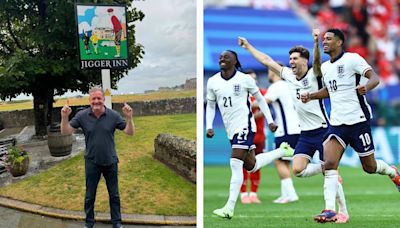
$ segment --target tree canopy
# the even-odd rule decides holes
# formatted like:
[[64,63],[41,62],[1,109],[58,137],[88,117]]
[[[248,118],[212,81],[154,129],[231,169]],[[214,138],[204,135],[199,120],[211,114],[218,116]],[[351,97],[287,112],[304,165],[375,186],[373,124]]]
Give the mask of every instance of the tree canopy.
[[[91,86],[101,84],[101,75],[100,70],[81,70],[79,64],[77,35],[75,17],[75,1],[71,0],[60,1],[56,0],[2,0],[0,7],[0,98],[4,100],[8,98],[13,98],[21,94],[31,94],[34,98],[35,121],[36,135],[47,135],[46,127],[50,120],[48,116],[52,108],[53,96],[63,94],[69,90],[87,93]],[[116,89],[116,82],[125,76],[128,70],[137,66],[144,54],[144,47],[135,41],[135,22],[141,21],[144,17],[143,13],[135,8],[127,7],[129,58],[129,68],[111,71],[111,87]],[[80,1],[84,3],[114,4],[131,6],[132,0],[105,1]]]

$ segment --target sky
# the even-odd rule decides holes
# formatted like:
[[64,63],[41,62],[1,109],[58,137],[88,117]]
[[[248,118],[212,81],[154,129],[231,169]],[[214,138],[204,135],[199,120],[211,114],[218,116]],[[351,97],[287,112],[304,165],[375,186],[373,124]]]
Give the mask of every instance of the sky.
[[128,75],[121,79],[118,84],[118,89],[117,93],[142,93],[146,90],[158,89],[159,87],[172,86],[183,84],[187,79],[196,77],[196,0],[142,0],[140,1],[133,1],[133,6],[142,11],[145,15],[144,19],[140,22],[136,22],[136,41],[144,46],[145,54],[139,66],[134,69],[129,71]]
[[[77,8],[78,22],[78,26],[79,34],[83,34],[84,31],[91,31],[97,27],[104,28],[114,28],[110,19],[111,17],[107,11],[110,7],[108,6],[87,6],[81,5]],[[125,15],[125,9],[122,7],[113,7],[113,13],[123,24],[126,20]]]
[[[135,22],[136,42],[144,45],[145,54],[137,67],[129,71],[127,75],[119,81],[117,85],[118,89],[112,91],[112,94],[141,93],[147,90],[156,90],[160,87],[171,87],[182,84],[188,79],[196,77],[196,0],[134,0],[132,5],[143,12],[145,15],[144,20]],[[16,99],[21,99],[32,98],[31,96],[21,95]],[[73,96],[79,93],[68,93],[64,96]]]

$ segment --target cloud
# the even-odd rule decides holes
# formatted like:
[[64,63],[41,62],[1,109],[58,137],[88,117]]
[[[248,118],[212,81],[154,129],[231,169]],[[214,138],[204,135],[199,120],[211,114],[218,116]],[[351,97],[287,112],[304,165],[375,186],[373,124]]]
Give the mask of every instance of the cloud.
[[81,23],[78,25],[79,31],[79,33],[83,33],[83,31],[88,31],[92,30],[90,25],[85,21]]
[[83,16],[85,15],[85,11],[88,9],[91,9],[95,7],[93,6],[85,6],[81,5],[77,8],[77,12],[78,16]]
[[158,89],[159,87],[172,86],[184,83],[186,79],[196,77],[196,1],[176,0],[147,0],[149,1],[133,2],[133,7],[143,11],[145,17],[143,21],[136,23],[136,41],[144,45],[146,53],[140,65],[136,68],[130,71],[118,84],[118,92],[131,92],[140,93],[152,89]]
[[93,27],[113,28],[112,27],[111,19],[107,11],[109,8],[113,8],[114,9],[113,13],[121,22],[125,22],[125,8],[121,7],[97,6],[95,12],[95,17],[93,17],[92,22]]

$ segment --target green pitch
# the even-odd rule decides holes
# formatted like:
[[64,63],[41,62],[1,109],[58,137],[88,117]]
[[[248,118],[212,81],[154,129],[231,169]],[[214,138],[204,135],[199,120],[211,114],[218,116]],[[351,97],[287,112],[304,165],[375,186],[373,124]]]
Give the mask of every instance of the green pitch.
[[362,168],[340,167],[340,173],[343,178],[343,184],[350,216],[350,222],[347,224],[337,224],[331,223],[323,224],[319,224],[313,221],[313,216],[319,213],[324,209],[323,190],[323,175],[306,178],[301,178],[293,177],[294,184],[300,200],[294,203],[278,205],[271,202],[280,195],[280,182],[273,166],[262,169],[260,186],[258,194],[262,204],[251,204],[243,205],[238,197],[234,216],[231,220],[219,218],[212,214],[212,210],[223,207],[228,197],[230,174],[230,166],[204,166],[204,227],[248,227],[252,228],[259,227],[360,227],[400,227],[400,194],[388,177],[377,175],[369,175],[363,172]]
[[[84,43],[82,39],[80,39],[79,42],[80,48],[80,52],[81,60],[88,60],[109,59],[117,59],[113,56],[117,55],[115,46],[111,46],[108,44],[113,43],[113,41],[107,40],[99,40],[97,47],[97,53],[96,53],[92,42],[89,43],[90,50],[90,54],[86,54],[85,51],[84,47]],[[121,46],[120,59],[126,59],[127,57],[127,53],[126,48],[127,44],[126,39],[121,41]],[[103,42],[107,44],[108,45],[103,45]]]

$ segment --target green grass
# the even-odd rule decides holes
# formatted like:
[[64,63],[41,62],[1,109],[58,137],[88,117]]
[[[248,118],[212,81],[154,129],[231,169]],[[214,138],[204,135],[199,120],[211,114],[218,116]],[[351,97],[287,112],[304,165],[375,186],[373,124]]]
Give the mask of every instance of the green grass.
[[[196,114],[186,114],[184,115],[177,115],[134,117],[134,121],[136,128],[136,134],[132,137],[116,130],[116,147],[119,158],[119,183],[122,213],[156,214],[169,215],[196,215],[196,186],[177,175],[157,160],[153,159],[154,149],[154,140],[158,133],[169,133],[193,140],[196,140]],[[83,154],[65,161],[45,171],[8,186],[0,188],[0,195],[50,207],[79,211],[83,211],[83,204],[85,188]],[[99,185],[95,205],[96,211],[109,211],[108,196],[103,177]]]
[[[79,40],[80,48],[80,54],[81,60],[87,60],[108,59],[116,59],[118,58],[113,57],[117,54],[115,46],[104,46],[100,45],[105,41],[110,42],[115,42],[112,40],[99,40],[98,44],[97,45],[97,49],[98,53],[96,55],[94,50],[93,43],[90,41],[89,45],[91,54],[87,55],[85,50],[83,38]],[[120,50],[120,57],[119,59],[126,59],[127,57],[127,53],[126,48],[127,50],[127,44],[126,39],[122,40],[121,39]]]
[[234,217],[230,220],[220,218],[213,215],[212,211],[223,206],[228,197],[230,174],[230,168],[227,166],[206,166],[204,169],[204,227],[305,227],[371,227],[375,228],[382,227],[399,227],[400,221],[399,207],[400,199],[400,194],[388,177],[377,175],[369,175],[364,173],[361,168],[340,167],[340,173],[343,178],[343,183],[350,215],[350,223],[346,224],[319,224],[313,221],[313,216],[319,213],[324,208],[323,191],[323,176],[321,175],[308,178],[293,178],[294,184],[300,199],[297,203],[281,205],[273,204],[272,201],[280,195],[280,182],[273,167],[269,167],[262,169],[261,182],[258,195],[262,203],[258,205],[254,204],[244,205],[240,203],[240,198],[237,202]]

